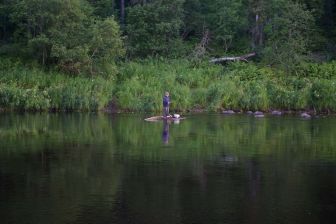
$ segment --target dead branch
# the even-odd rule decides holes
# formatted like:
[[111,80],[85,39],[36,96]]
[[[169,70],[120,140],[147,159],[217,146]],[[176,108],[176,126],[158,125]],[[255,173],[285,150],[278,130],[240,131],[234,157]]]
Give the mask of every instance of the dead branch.
[[244,55],[236,57],[228,57],[214,58],[209,61],[212,63],[217,63],[229,61],[243,61],[247,62],[248,61],[247,59],[256,55],[256,54],[257,53],[254,52]]
[[201,41],[196,47],[193,52],[193,58],[194,58],[198,59],[203,57],[205,55],[208,43],[209,43],[209,30],[207,29],[206,28],[203,32],[203,36]]

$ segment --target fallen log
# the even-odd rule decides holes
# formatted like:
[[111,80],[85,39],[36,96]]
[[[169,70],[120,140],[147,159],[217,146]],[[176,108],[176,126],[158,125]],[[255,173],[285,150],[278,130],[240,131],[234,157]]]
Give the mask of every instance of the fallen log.
[[235,57],[227,57],[215,58],[210,60],[211,63],[217,63],[229,61],[243,61],[247,62],[247,59],[256,55],[256,53],[255,52],[241,56]]

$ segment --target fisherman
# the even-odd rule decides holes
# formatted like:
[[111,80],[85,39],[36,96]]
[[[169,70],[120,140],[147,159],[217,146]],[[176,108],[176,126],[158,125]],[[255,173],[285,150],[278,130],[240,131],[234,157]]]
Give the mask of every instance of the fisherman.
[[163,117],[166,118],[169,116],[169,109],[170,101],[169,92],[166,91],[163,97]]

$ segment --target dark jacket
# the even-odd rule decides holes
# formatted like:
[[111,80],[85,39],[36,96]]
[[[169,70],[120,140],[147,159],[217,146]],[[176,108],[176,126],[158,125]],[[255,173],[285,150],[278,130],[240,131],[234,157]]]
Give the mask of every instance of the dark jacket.
[[163,99],[163,107],[169,107],[170,99],[170,97],[168,96],[164,96]]

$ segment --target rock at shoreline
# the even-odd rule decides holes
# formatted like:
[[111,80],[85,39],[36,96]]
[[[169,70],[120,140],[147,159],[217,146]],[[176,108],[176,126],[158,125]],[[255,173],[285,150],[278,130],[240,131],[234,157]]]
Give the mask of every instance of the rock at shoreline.
[[311,115],[305,112],[303,114],[302,112],[300,116],[302,117],[300,118],[309,119],[311,118]]
[[256,118],[264,118],[266,116],[263,114],[259,114],[257,115],[253,116]]
[[193,107],[192,109],[188,110],[188,112],[197,113],[202,113],[206,112],[206,110],[200,106],[196,105],[198,106]]
[[232,110],[226,110],[222,112],[224,113],[222,114],[231,115],[232,115],[236,113]]
[[281,116],[283,113],[280,111],[275,111],[277,110],[271,112],[272,115]]
[[259,111],[256,111],[254,114],[255,116],[264,115],[263,112]]
[[252,111],[248,111],[246,112],[248,115],[252,115],[254,113]]
[[203,109],[193,109],[191,110],[190,111],[190,112],[195,113],[203,113],[206,111]]

